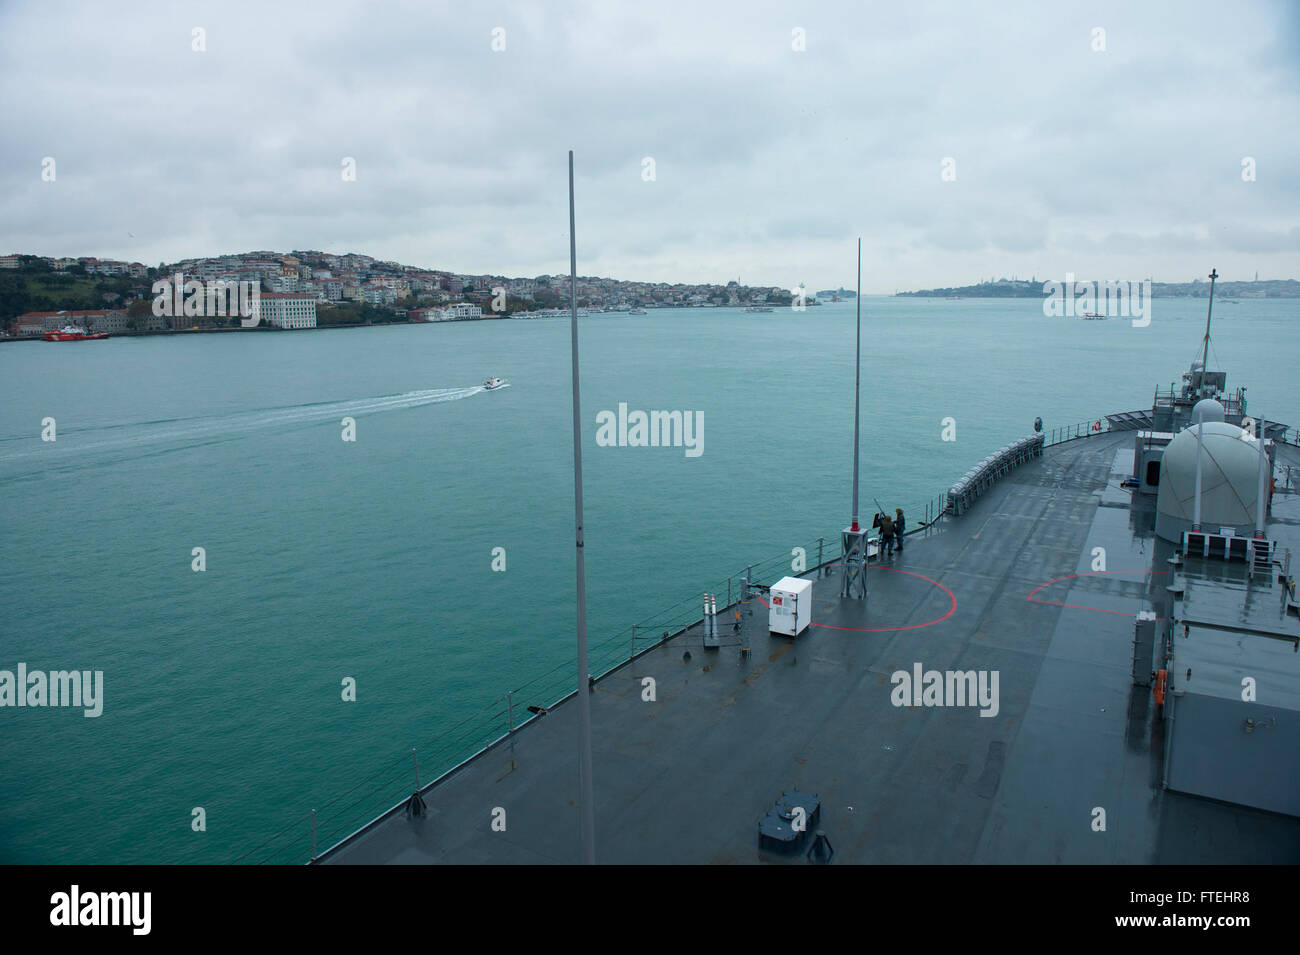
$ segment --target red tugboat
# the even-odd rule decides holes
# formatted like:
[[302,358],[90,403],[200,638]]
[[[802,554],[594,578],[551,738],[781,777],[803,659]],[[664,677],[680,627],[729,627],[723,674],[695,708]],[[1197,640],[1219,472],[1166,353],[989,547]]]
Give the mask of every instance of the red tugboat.
[[67,325],[58,330],[46,332],[44,337],[46,341],[74,341],[107,339],[110,335],[106,332],[89,333],[86,329],[71,325]]

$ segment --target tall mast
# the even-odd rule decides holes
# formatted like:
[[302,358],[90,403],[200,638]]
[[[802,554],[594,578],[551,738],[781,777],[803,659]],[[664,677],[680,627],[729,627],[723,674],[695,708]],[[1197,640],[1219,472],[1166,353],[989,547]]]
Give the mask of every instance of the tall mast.
[[580,792],[579,797],[582,863],[595,864],[593,782],[590,701],[590,678],[588,666],[583,517],[583,504],[578,336],[576,293],[576,243],[574,201],[574,155],[571,149],[568,155],[571,270],[570,290],[571,304],[571,349],[575,504],[577,645],[579,733]]
[[1197,392],[1199,398],[1204,396],[1205,378],[1207,370],[1208,350],[1210,338],[1210,328],[1214,287],[1217,276],[1217,270],[1213,268],[1209,276],[1211,283],[1209,298],[1209,303],[1207,311],[1207,323],[1205,332],[1200,385]]
[[852,498],[851,529],[855,531],[859,530],[859,423],[860,401],[860,370],[861,306],[861,240],[859,236],[858,242],[857,265],[856,321],[857,327],[855,353],[855,401]]
[[861,240],[859,236],[857,273],[855,371],[853,472],[851,525],[842,530],[842,576],[841,597],[866,601],[866,584],[867,555],[869,532],[859,526],[860,392],[861,366],[860,358],[861,344]]

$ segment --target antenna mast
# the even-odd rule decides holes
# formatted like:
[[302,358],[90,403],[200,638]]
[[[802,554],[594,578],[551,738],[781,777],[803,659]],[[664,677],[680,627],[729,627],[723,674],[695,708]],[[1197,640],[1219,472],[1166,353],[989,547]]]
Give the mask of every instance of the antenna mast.
[[1197,393],[1199,397],[1204,397],[1205,383],[1205,378],[1207,370],[1208,352],[1210,337],[1210,329],[1214,288],[1217,277],[1217,270],[1213,268],[1209,276],[1211,283],[1209,298],[1209,303],[1207,311],[1207,323],[1205,331],[1201,377]]
[[853,456],[852,507],[851,516],[851,530],[859,530],[859,463],[860,363],[861,314],[860,297],[861,241],[859,236],[858,243],[857,267],[856,326],[855,363],[854,449]]
[[860,380],[861,376],[860,355],[861,333],[861,240],[859,236],[858,247],[856,312],[857,331],[856,335],[855,368],[854,433],[852,500],[851,525],[842,532],[843,568],[841,597],[866,600],[866,574],[868,533],[859,526],[859,484]]
[[576,555],[577,662],[578,674],[577,699],[579,717],[580,753],[580,789],[579,796],[582,860],[584,864],[595,864],[593,780],[590,704],[590,676],[588,666],[583,515],[583,503],[577,310],[576,299],[576,243],[574,201],[574,153],[569,150],[569,195],[571,270],[570,283],[571,309],[571,348],[575,505]]

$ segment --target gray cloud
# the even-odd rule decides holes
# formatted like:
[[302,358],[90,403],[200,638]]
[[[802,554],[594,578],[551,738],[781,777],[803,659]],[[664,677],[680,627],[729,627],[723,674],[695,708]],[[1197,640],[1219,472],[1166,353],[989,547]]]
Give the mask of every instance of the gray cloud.
[[[577,151],[580,271],[666,281],[746,281],[831,288],[852,281],[855,235],[862,234],[868,291],[956,284],[991,274],[1148,274],[1172,280],[1218,268],[1225,277],[1294,275],[1300,160],[1294,117],[1300,92],[1300,16],[1290,3],[1243,3],[1227,18],[1214,3],[1054,7],[1041,4],[721,4],[288,4],[218,3],[49,6],[18,1],[0,8],[0,90],[8,109],[0,135],[0,250],[156,261],[258,248],[351,250],[458,271],[530,275],[567,270],[566,150]],[[39,179],[44,156],[58,161],[56,183]],[[340,181],[340,162],[356,158],[357,182]],[[207,52],[190,50],[194,27],[206,29]],[[1241,181],[1241,160],[1256,159],[1257,181]],[[939,178],[944,157],[956,160],[956,181]],[[795,27],[806,31],[806,52],[790,49]],[[505,29],[506,51],[490,50],[495,27]],[[1106,30],[1106,52],[1091,49],[1095,27]],[[655,181],[642,179],[642,158],[655,159]]]

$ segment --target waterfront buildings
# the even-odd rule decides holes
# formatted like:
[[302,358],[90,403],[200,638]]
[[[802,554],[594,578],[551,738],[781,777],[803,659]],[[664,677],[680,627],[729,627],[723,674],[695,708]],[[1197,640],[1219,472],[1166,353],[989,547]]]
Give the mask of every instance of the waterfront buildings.
[[19,316],[15,323],[15,334],[19,337],[42,337],[46,331],[53,331],[68,325],[80,326],[91,332],[106,332],[112,334],[119,334],[128,330],[126,311],[114,309],[99,310],[74,310],[31,312]]
[[480,306],[468,303],[457,303],[443,308],[419,308],[410,310],[407,314],[408,320],[416,322],[435,322],[482,319],[484,314]]
[[478,319],[484,317],[480,306],[468,303],[455,303],[448,306],[442,310],[443,318],[433,320],[442,320],[446,321],[453,320]]

